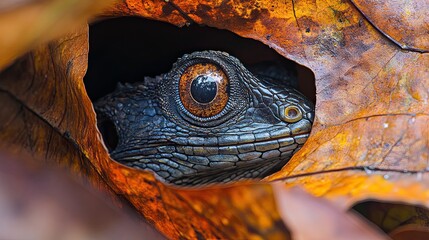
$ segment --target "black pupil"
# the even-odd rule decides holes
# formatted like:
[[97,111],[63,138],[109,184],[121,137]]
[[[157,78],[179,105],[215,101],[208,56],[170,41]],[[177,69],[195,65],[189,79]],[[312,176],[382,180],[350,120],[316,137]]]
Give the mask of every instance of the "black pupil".
[[195,99],[197,102],[202,103],[208,103],[212,101],[215,97],[217,92],[217,84],[215,79],[210,76],[204,75],[200,75],[193,80],[191,86],[191,94],[194,100]]
[[289,117],[291,117],[292,118],[297,116],[298,114],[297,110],[294,109],[290,109],[288,113]]

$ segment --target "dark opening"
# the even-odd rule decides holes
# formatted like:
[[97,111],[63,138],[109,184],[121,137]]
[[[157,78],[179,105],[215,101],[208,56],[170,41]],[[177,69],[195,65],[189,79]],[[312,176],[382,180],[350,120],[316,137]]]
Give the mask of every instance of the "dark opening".
[[169,71],[176,60],[184,54],[205,50],[219,50],[227,52],[236,57],[247,67],[252,71],[252,67],[257,70],[260,66],[276,64],[289,71],[295,85],[306,97],[315,102],[315,91],[314,76],[311,70],[286,59],[267,46],[255,40],[243,38],[229,31],[195,25],[181,28],[166,23],[135,17],[124,17],[120,18],[109,19],[95,23],[90,26],[89,49],[89,61],[88,70],[84,80],[88,94],[93,101],[109,93],[113,92],[118,82],[135,82],[142,81],[145,76],[155,76]]
[[99,119],[97,124],[99,129],[101,133],[105,144],[108,149],[109,152],[113,151],[117,146],[118,144],[119,139],[118,138],[118,134],[116,128],[114,124],[111,120],[107,119],[101,119],[100,121]]
[[419,206],[406,204],[402,203],[370,201],[365,201],[355,205],[352,209],[386,233],[393,239],[428,239],[429,233],[427,227],[429,213],[429,209]]

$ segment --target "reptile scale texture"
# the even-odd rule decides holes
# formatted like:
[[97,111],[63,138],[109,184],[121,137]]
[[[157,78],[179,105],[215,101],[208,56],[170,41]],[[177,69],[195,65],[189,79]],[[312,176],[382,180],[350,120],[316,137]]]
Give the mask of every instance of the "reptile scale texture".
[[95,103],[99,127],[112,158],[121,163],[131,167],[151,170],[167,182],[179,185],[195,185],[220,182],[226,182],[248,178],[261,178],[281,169],[306,141],[310,133],[314,116],[314,105],[296,90],[281,81],[277,81],[250,73],[237,59],[224,52],[214,51],[203,51],[185,55],[174,64],[170,72],[153,78],[145,77],[143,82],[132,84],[119,84],[116,90]]

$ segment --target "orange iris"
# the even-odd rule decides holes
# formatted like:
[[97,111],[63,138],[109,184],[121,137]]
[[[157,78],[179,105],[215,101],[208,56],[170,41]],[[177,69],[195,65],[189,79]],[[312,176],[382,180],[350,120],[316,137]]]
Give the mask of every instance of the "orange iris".
[[199,117],[205,118],[214,116],[222,111],[225,107],[229,98],[229,81],[224,71],[217,65],[209,63],[198,63],[187,68],[182,75],[179,82],[179,91],[180,99],[185,108],[192,114]]

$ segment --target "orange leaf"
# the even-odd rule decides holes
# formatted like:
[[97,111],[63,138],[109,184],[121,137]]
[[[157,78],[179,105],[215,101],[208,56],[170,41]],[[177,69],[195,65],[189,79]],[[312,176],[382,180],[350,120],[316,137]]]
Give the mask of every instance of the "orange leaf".
[[107,6],[114,0],[94,1],[64,0],[49,0],[45,1],[29,0],[12,1],[6,0],[0,3],[0,38],[0,68],[1,71],[17,57],[41,44],[58,37],[76,27],[85,23],[90,16]]
[[[344,207],[349,207],[357,201],[369,198],[401,201],[428,206],[427,163],[429,152],[429,109],[427,105],[429,98],[429,55],[413,51],[405,51],[378,31],[352,3],[338,0],[322,1],[301,0],[297,1],[144,1],[126,0],[105,11],[102,16],[137,15],[168,22],[181,26],[191,23],[203,24],[232,31],[242,36],[258,40],[273,48],[285,57],[307,66],[315,73],[317,93],[316,120],[310,137],[305,145],[282,170],[266,179],[268,181],[281,179],[287,187],[299,185],[318,196],[323,196]],[[86,175],[98,188],[124,196],[147,220],[169,238],[242,238],[247,239],[270,238],[287,238],[288,234],[277,211],[271,186],[266,183],[249,182],[195,189],[180,189],[165,185],[149,172],[129,168],[112,161],[100,140],[91,103],[87,96],[82,81],[87,62],[87,28],[44,46],[39,47],[0,74],[0,115],[2,147],[14,151],[26,151]],[[422,41],[415,38],[410,44],[421,49]],[[9,55],[14,57],[23,51],[23,47]],[[7,64],[12,57],[0,57]],[[401,36],[386,29],[387,35]],[[360,4],[361,12],[368,12]],[[19,46],[33,46],[26,43]],[[10,41],[5,46],[13,46]]]
[[419,1],[415,0],[409,1],[387,1],[357,0],[353,0],[354,4],[371,23],[387,37],[404,49],[409,50],[423,52],[429,52],[429,43],[428,39],[429,23],[429,17],[427,14],[427,10],[429,7],[429,3],[426,1]]

